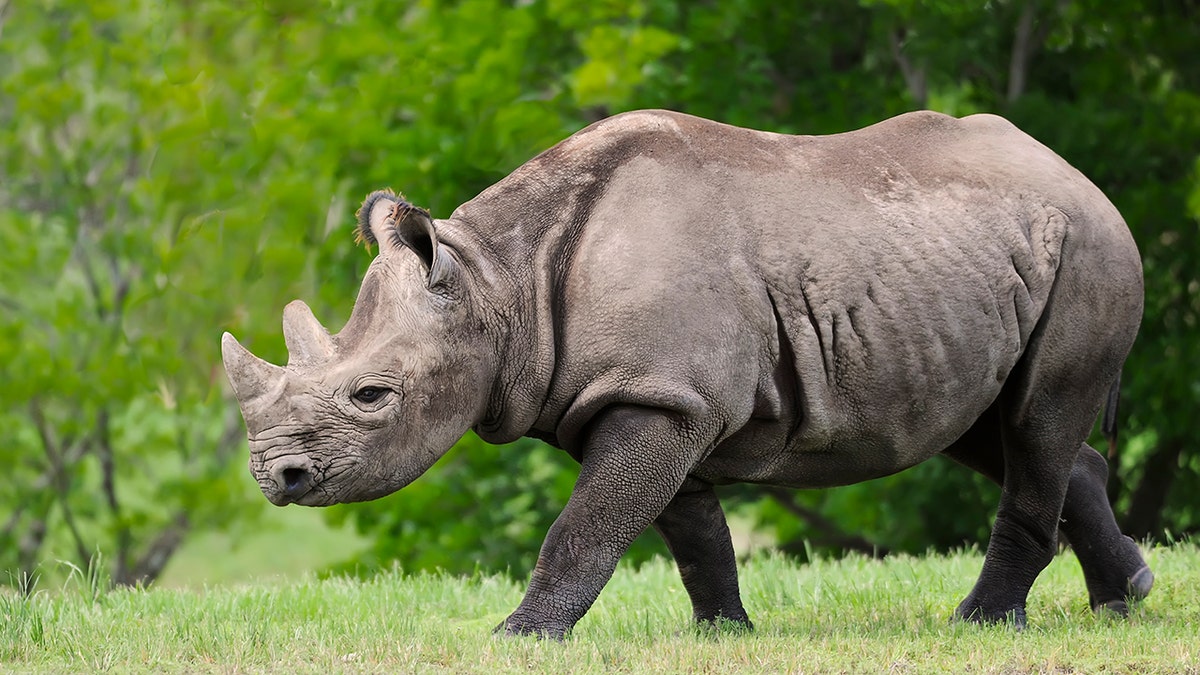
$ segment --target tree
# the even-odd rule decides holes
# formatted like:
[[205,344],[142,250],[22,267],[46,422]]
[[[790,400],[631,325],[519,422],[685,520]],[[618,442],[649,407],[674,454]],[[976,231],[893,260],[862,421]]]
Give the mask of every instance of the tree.
[[[188,531],[229,525],[248,514],[233,458],[245,451],[241,420],[223,397],[217,346],[220,326],[239,327],[243,316],[265,314],[318,275],[302,271],[327,255],[317,246],[268,246],[290,221],[321,232],[331,196],[339,194],[326,160],[289,135],[288,110],[274,110],[257,127],[241,122],[263,56],[254,51],[255,27],[211,7],[93,2],[7,8],[0,53],[0,245],[3,249],[0,333],[0,360],[5,366],[0,425],[5,430],[0,452],[11,477],[0,490],[0,566],[29,575],[47,555],[66,556],[82,567],[101,551],[117,584],[152,582]],[[366,262],[346,250],[347,268]],[[288,275],[269,274],[286,265]]]
[[[0,487],[0,567],[29,571],[48,556],[65,555],[81,565],[101,550],[120,584],[153,581],[182,537],[200,528],[245,527],[264,501],[244,503],[243,430],[221,373],[216,340],[225,329],[276,363],[286,356],[276,318],[285,302],[302,296],[333,329],[348,314],[370,254],[350,243],[354,208],[367,191],[391,185],[442,217],[537,152],[603,115],[640,107],[668,107],[750,127],[797,133],[840,133],[924,105],[957,115],[981,111],[1002,112],[1092,177],[1123,211],[1143,252],[1147,284],[1147,317],[1124,376],[1124,439],[1113,459],[1112,495],[1129,531],[1139,535],[1194,532],[1200,524],[1198,438],[1187,417],[1200,401],[1197,313],[1200,309],[1200,63],[1191,58],[1200,33],[1194,1],[1174,0],[1154,6],[1094,0],[1002,0],[984,5],[906,0],[694,3],[675,0],[388,2],[264,2],[250,10],[211,0],[174,3],[60,0],[38,4],[0,2],[0,361],[0,458],[12,477]],[[361,563],[469,569],[477,564],[523,572],[574,481],[572,461],[531,441],[494,449],[469,436],[421,481],[384,501],[329,511],[379,539]],[[949,462],[933,463],[870,484],[817,493],[735,488],[726,495],[779,534],[784,547],[915,551],[983,540],[996,489]],[[447,507],[466,515],[447,523]]]

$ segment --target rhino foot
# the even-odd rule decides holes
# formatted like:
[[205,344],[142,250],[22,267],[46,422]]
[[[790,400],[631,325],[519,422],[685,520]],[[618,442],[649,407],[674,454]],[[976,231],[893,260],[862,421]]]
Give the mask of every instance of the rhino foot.
[[750,619],[744,615],[737,617],[728,617],[721,615],[710,617],[696,618],[695,625],[696,629],[704,633],[736,634],[753,632],[754,626]]
[[955,611],[951,621],[961,621],[974,623],[982,625],[991,625],[1006,624],[1017,630],[1022,630],[1026,627],[1027,621],[1025,609],[1021,607],[1010,608],[1005,610],[988,610],[974,603],[971,598],[967,598]]
[[1142,566],[1130,579],[1128,596],[1130,599],[1139,601],[1147,597],[1151,590],[1154,582],[1154,575],[1148,566]]
[[1122,597],[1106,600],[1098,600],[1093,597],[1091,603],[1093,610],[1098,613],[1110,612],[1122,617],[1127,617],[1130,612],[1130,605],[1139,602],[1149,595],[1154,583],[1154,576],[1149,567],[1144,565],[1128,579],[1128,581]]
[[512,615],[507,618],[493,630],[494,634],[508,637],[533,636],[539,639],[549,639],[557,641],[564,640],[571,627],[556,624],[552,622],[522,619]]

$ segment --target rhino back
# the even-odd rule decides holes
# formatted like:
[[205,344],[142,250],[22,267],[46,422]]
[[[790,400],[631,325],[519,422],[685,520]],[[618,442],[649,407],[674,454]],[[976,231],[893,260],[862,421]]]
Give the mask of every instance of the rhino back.
[[815,486],[860,480],[911,466],[952,443],[995,400],[1045,309],[1069,232],[1086,226],[1088,246],[1115,249],[1126,264],[1137,257],[1118,214],[1090,183],[1055,155],[999,118],[980,116],[959,120],[934,113],[913,113],[854,132],[824,137],[788,136],[740,129],[674,113],[641,111],[599,123],[543,155],[492,189],[491,199],[543,200],[540,246],[553,241],[552,273],[530,272],[542,282],[553,362],[536,426],[569,439],[598,410],[617,401],[672,408],[685,415],[716,415],[727,430],[699,472],[711,480],[757,480]]

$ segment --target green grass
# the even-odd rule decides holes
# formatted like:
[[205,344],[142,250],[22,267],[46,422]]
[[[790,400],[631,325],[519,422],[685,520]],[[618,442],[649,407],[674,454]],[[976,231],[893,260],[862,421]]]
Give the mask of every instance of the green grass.
[[753,633],[708,634],[689,628],[690,607],[672,564],[660,560],[636,570],[623,566],[566,643],[494,637],[490,631],[520,601],[522,586],[502,577],[385,574],[365,582],[343,579],[263,582],[236,586],[97,592],[84,576],[26,598],[0,594],[0,671],[233,672],[885,672],[1200,672],[1200,547],[1189,544],[1149,550],[1148,558],[1158,577],[1153,594],[1127,621],[1090,613],[1079,568],[1070,553],[1058,557],[1039,579],[1030,597],[1028,630],[948,623],[947,616],[971,587],[982,560],[978,553],[876,561],[860,558],[801,565],[777,556],[758,555],[742,566],[743,596],[758,629]]

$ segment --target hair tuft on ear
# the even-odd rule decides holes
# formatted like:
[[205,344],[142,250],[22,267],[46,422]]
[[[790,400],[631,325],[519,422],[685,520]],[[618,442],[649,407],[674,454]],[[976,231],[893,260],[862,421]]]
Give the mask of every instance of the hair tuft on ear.
[[394,202],[403,203],[403,196],[388,188],[370,193],[356,213],[357,223],[355,231],[355,244],[364,244],[369,247],[378,243],[377,237],[371,226],[370,218],[373,208],[380,199],[387,199]]

